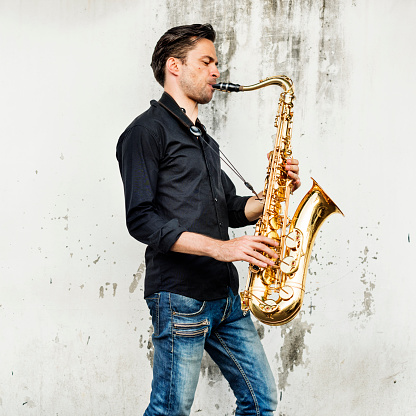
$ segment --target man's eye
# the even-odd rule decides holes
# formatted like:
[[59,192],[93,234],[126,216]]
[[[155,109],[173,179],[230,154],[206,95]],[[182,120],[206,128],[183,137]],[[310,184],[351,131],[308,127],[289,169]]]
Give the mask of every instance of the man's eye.
[[206,65],[209,65],[209,62],[204,61],[202,62]]

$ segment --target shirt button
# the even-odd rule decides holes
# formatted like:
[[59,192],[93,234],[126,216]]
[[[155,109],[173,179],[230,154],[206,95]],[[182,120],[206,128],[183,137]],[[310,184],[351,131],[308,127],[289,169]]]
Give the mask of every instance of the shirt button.
[[218,202],[218,199],[216,198],[213,199],[215,200],[213,201]]
[[222,227],[223,223],[221,222],[220,221],[219,226]]

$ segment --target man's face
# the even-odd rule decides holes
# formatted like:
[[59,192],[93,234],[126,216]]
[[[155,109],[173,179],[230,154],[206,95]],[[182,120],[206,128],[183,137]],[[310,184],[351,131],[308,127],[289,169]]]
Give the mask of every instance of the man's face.
[[192,100],[200,104],[205,104],[211,101],[214,90],[212,86],[220,75],[217,68],[218,62],[214,45],[212,42],[206,39],[200,39],[196,44],[195,48],[189,51],[185,62],[181,67],[182,69],[179,80],[182,91]]

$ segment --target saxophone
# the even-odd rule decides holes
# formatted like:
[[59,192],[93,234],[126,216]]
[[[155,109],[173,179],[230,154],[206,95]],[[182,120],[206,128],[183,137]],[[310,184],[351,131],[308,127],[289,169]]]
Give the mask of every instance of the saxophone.
[[291,143],[294,93],[292,80],[285,76],[273,76],[249,86],[227,83],[221,83],[213,85],[215,89],[226,92],[251,91],[271,85],[278,85],[284,90],[280,95],[278,109],[274,125],[277,129],[274,148],[269,157],[269,162],[264,189],[264,197],[265,201],[262,215],[256,225],[255,234],[270,237],[279,243],[278,247],[270,247],[277,252],[278,257],[274,265],[261,268],[250,263],[246,288],[241,294],[242,311],[250,310],[256,318],[265,324],[274,326],[286,324],[296,317],[301,308],[305,290],[305,284],[312,248],[319,229],[327,217],[334,213],[343,213],[312,177],[313,185],[300,203],[291,220],[288,216],[288,208],[291,191],[291,181],[284,167],[288,158],[292,156]]

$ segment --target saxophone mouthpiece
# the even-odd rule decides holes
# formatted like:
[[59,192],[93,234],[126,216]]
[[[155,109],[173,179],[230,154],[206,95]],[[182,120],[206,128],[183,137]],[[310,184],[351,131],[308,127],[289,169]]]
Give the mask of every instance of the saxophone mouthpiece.
[[238,92],[242,90],[239,84],[227,83],[216,83],[218,84],[213,84],[212,87],[217,90],[224,92]]

